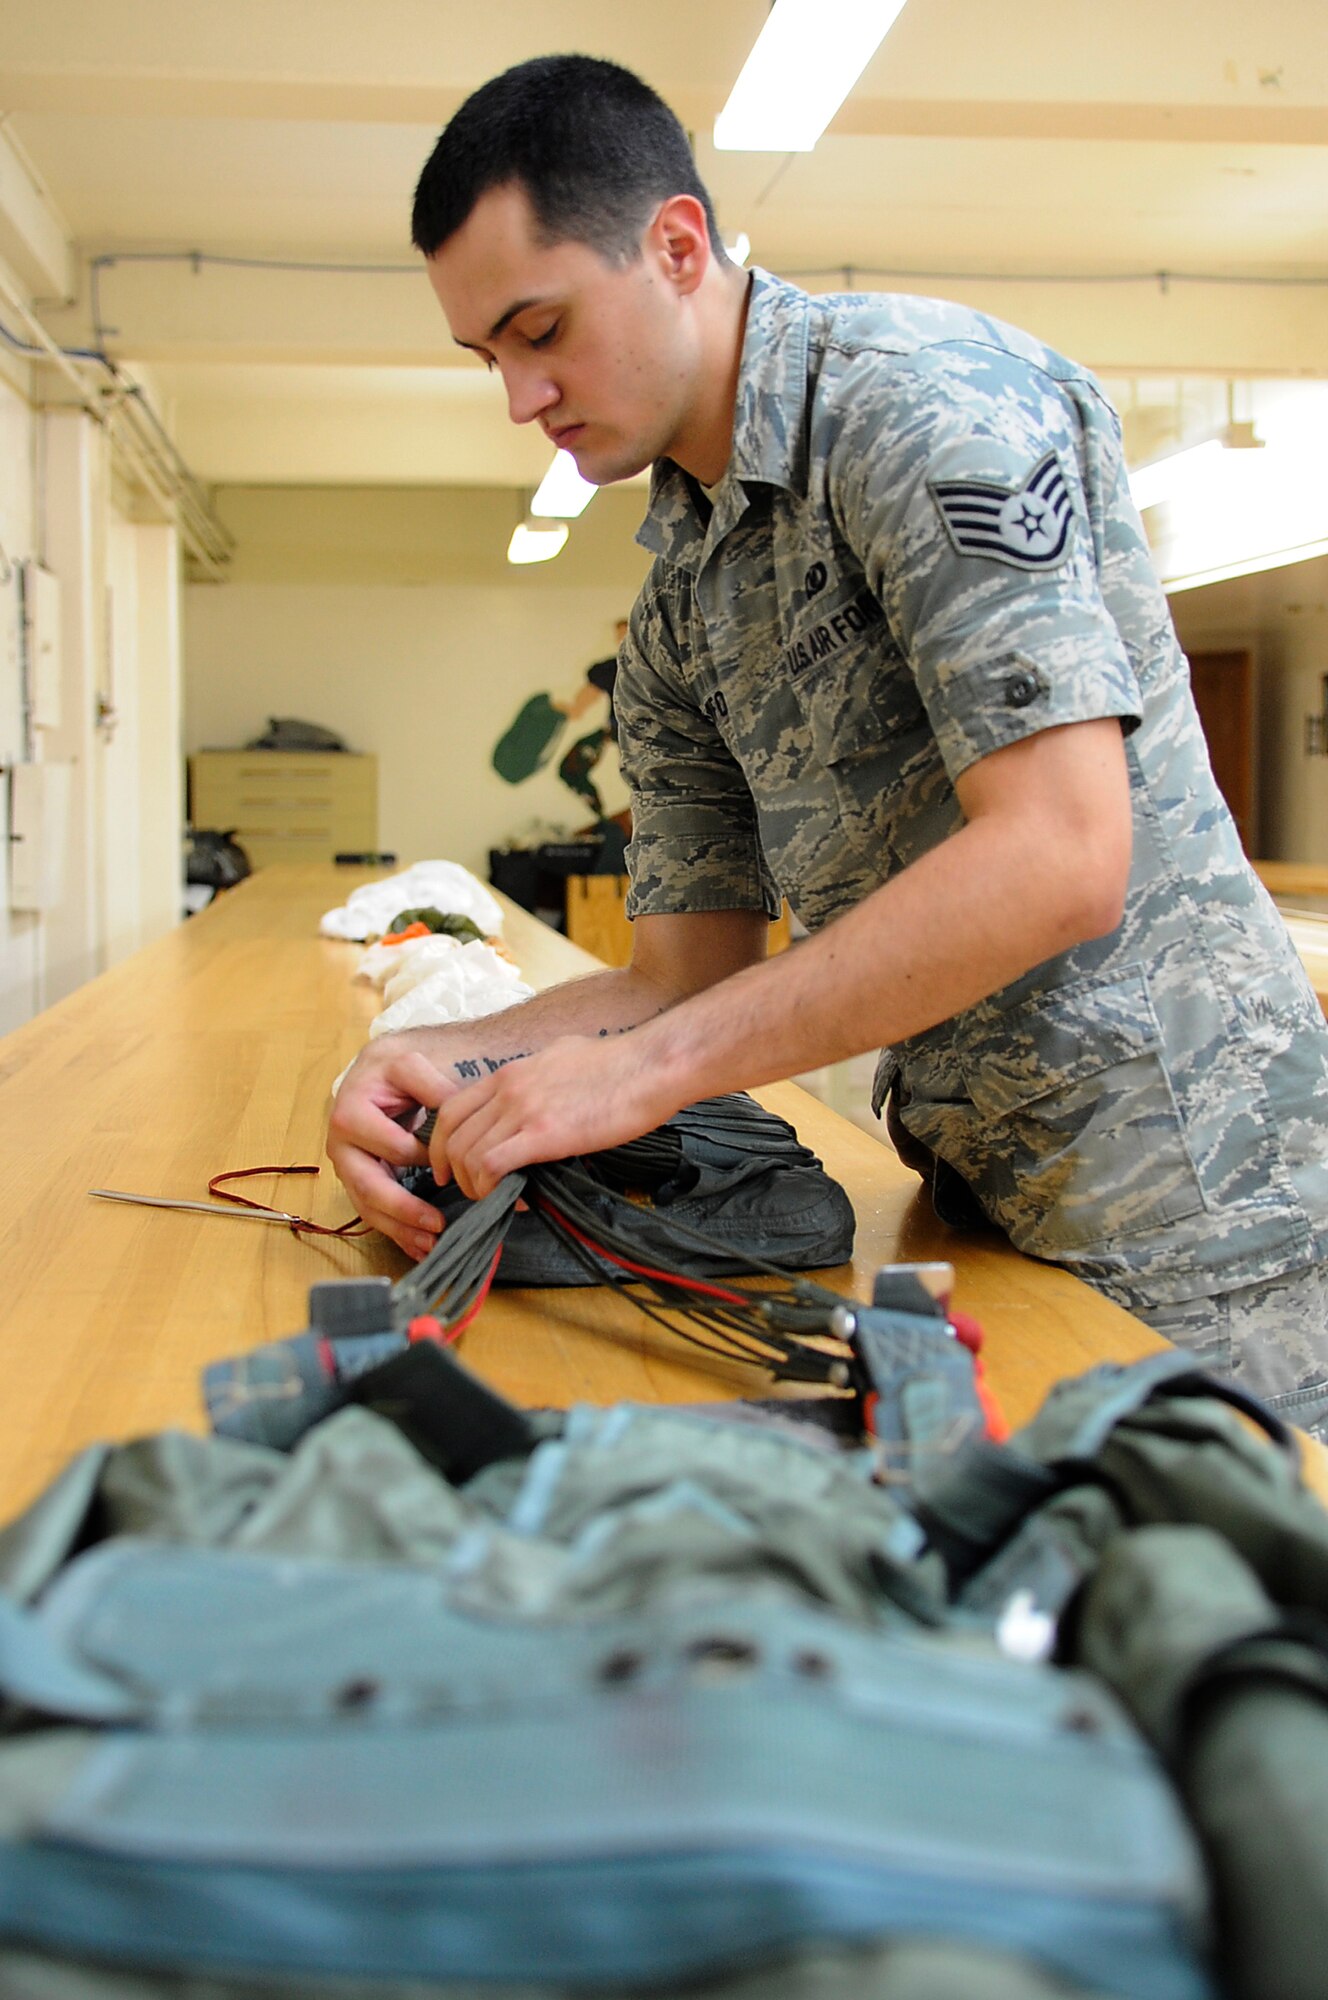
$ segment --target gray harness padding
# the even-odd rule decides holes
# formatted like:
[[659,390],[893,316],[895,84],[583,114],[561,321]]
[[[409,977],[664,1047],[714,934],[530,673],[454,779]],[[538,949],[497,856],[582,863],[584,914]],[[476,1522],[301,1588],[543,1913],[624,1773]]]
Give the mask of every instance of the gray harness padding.
[[[516,1452],[452,1482],[416,1451],[391,1411],[343,1408],[286,1451],[176,1434],[86,1453],[0,1541],[0,1984],[5,2000],[254,2000],[274,1979],[307,2000],[579,2000],[692,1994],[723,2000],[1011,2000],[1109,1994],[1132,2000],[1320,2000],[1328,1941],[1328,1516],[1305,1487],[1286,1431],[1169,1354],[1062,1385],[1009,1448],[976,1447],[907,1489],[880,1482],[871,1450],[835,1451],[722,1415],[632,1405],[549,1414]],[[1006,1638],[1013,1613],[1043,1616],[1052,1658]]]

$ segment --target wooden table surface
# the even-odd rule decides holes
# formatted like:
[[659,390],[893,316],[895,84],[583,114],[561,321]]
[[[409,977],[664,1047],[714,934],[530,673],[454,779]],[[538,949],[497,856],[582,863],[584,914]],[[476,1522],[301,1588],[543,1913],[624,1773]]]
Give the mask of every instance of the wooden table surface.
[[1328,867],[1321,864],[1263,860],[1253,860],[1251,865],[1274,898],[1328,897]]
[[[180,928],[0,1041],[0,1109],[6,1141],[0,1175],[0,1260],[8,1298],[0,1333],[0,1519],[9,1518],[85,1444],[173,1427],[203,1429],[198,1377],[205,1363],[302,1328],[309,1283],[328,1277],[403,1272],[407,1261],[384,1239],[296,1239],[278,1225],[133,1207],[88,1198],[93,1186],[206,1200],[208,1177],[226,1168],[320,1162],[330,1083],[363,1043],[379,999],[352,976],[362,948],[318,937],[317,918],[375,871],[326,865],[263,870]],[[948,1258],[957,1266],[956,1302],[985,1325],[989,1376],[1012,1421],[1028,1417],[1052,1380],[1105,1358],[1130,1359],[1162,1344],[1148,1330],[1064,1273],[1021,1257],[996,1235],[959,1236],[934,1221],[916,1180],[887,1148],[788,1083],[758,1094],[792,1123],[847,1188],[859,1217],[855,1261],[826,1279],[839,1290],[867,1298],[875,1268],[885,1261]],[[678,1401],[765,1391],[766,1378],[753,1370],[694,1366],[686,1349],[602,1289],[496,1294],[462,1340],[465,1361],[522,1403]],[[505,934],[529,981],[538,987],[594,968],[595,961],[513,906]],[[346,1199],[325,1161],[320,1179],[256,1184],[248,1191],[326,1222],[348,1218]]]

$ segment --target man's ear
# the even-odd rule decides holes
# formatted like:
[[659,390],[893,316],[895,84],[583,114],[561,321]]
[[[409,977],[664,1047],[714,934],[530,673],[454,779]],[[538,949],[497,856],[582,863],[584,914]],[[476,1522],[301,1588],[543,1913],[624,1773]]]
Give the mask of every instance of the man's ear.
[[679,194],[662,203],[645,232],[644,247],[648,255],[653,255],[666,280],[680,296],[695,292],[713,259],[705,208],[700,200],[691,195]]

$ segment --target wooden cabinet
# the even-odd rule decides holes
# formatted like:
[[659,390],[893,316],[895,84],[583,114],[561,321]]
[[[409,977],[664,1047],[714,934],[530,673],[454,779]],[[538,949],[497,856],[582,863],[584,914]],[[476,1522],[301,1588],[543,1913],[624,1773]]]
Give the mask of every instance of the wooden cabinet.
[[199,829],[233,830],[255,868],[275,863],[331,861],[336,853],[372,851],[378,849],[377,757],[346,752],[202,751],[190,757],[190,820]]
[[573,943],[592,953],[610,967],[624,968],[631,959],[631,926],[624,911],[629,879],[624,875],[572,875],[566,879],[566,933]]
[[[629,879],[624,875],[570,875],[566,881],[566,932],[572,942],[593,953],[611,967],[625,967],[631,959],[631,925],[624,912]],[[779,918],[769,928],[767,950],[768,957],[787,948],[790,942],[789,908],[785,902]]]

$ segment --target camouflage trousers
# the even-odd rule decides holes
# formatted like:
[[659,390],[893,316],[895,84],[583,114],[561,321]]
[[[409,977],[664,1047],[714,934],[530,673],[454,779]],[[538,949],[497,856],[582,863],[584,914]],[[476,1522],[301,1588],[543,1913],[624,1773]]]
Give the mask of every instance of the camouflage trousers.
[[1274,1409],[1280,1415],[1328,1445],[1328,1267],[1316,1265],[1222,1294],[1158,1306],[1119,1300],[1155,1331],[1193,1354],[1202,1367],[1227,1377]]

